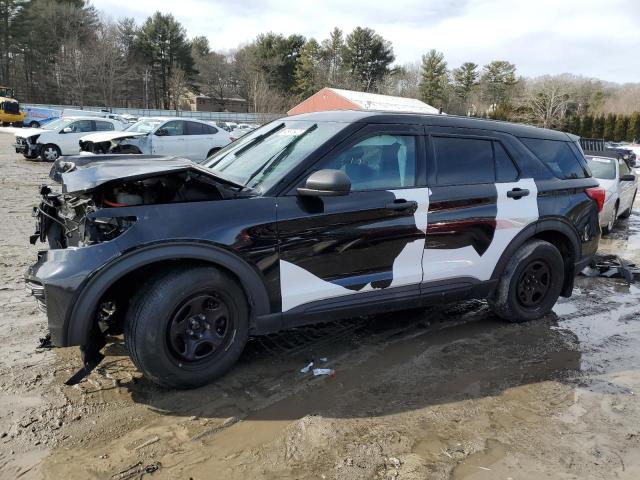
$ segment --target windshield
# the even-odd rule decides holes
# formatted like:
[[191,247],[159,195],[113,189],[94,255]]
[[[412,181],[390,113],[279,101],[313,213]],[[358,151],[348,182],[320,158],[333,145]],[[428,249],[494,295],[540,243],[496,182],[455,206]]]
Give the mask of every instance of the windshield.
[[41,128],[48,130],[52,130],[61,129],[73,121],[73,120],[68,119],[60,118],[47,123],[47,124],[43,125]]
[[135,133],[149,133],[156,129],[159,125],[163,123],[163,120],[150,119],[147,119],[138,121],[125,129],[125,131]]
[[306,158],[309,154],[345,127],[347,123],[329,122],[319,122],[283,119],[275,121],[247,134],[237,141],[232,143],[212,156],[203,164],[221,177],[262,193],[274,186],[293,168]]
[[592,172],[593,177],[603,179],[612,180],[616,178],[615,169],[615,159],[601,158],[594,157],[587,159],[588,164]]

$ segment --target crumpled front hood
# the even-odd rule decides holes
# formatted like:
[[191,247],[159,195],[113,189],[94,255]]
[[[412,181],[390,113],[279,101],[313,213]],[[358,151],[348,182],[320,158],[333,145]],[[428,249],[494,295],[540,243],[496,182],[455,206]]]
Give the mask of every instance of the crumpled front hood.
[[[103,155],[91,157],[68,157],[62,162],[54,164],[50,177],[56,180],[56,176],[61,179],[63,193],[79,193],[91,190],[98,186],[110,181],[146,176],[150,174],[175,172],[192,169],[207,173],[204,169],[197,168],[192,161],[179,157],[163,157],[143,155]],[[66,171],[74,166],[76,170]]]
[[23,127],[21,128],[13,127],[5,129],[5,131],[11,130],[9,133],[14,133],[16,137],[27,138],[36,135],[42,134],[46,132],[50,132],[52,130],[48,130],[40,128],[31,128]]
[[146,133],[140,133],[121,131],[110,131],[104,132],[95,133],[84,136],[79,139],[84,142],[89,141],[95,143],[114,140],[119,139],[141,137],[147,135]]

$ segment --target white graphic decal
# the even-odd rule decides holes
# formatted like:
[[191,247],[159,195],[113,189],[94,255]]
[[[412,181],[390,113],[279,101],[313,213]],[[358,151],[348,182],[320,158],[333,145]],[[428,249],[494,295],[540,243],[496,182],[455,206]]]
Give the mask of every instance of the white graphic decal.
[[[495,184],[497,191],[497,203],[496,228],[491,244],[481,257],[471,245],[456,249],[426,249],[423,258],[423,280],[427,282],[455,277],[473,277],[481,281],[490,279],[492,273],[504,250],[517,234],[529,224],[538,219],[537,189],[534,179],[522,179],[517,182]],[[515,188],[528,189],[530,194],[517,200],[507,197],[507,192]]]

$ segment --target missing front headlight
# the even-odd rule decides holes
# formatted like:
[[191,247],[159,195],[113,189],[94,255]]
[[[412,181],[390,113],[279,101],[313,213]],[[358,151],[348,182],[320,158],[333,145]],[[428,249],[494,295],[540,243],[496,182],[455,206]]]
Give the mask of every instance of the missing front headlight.
[[125,217],[90,217],[86,219],[85,226],[84,244],[88,245],[110,241],[118,237],[130,228],[138,219],[133,216],[127,216]]

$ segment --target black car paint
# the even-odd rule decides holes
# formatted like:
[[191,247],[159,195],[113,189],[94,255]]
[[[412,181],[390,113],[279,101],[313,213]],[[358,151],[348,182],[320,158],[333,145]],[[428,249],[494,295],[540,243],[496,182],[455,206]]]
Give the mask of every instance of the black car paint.
[[[43,285],[53,343],[59,346],[82,345],[88,342],[99,299],[115,281],[142,266],[161,261],[188,259],[210,261],[234,272],[242,284],[252,306],[252,332],[263,333],[326,318],[327,311],[342,315],[384,310],[388,308],[488,294],[514,250],[530,237],[545,231],[562,233],[569,238],[574,263],[583,264],[596,251],[599,232],[595,203],[585,195],[584,188],[598,186],[594,179],[559,180],[517,140],[517,136],[536,136],[567,141],[570,137],[563,133],[504,123],[453,117],[351,112],[304,114],[299,119],[321,121],[342,121],[351,124],[312,154],[283,180],[261,196],[241,199],[124,207],[99,210],[101,216],[136,216],[136,224],[113,241],[86,247],[44,252],[26,274],[28,282]],[[519,234],[505,250],[489,282],[479,282],[466,278],[385,289],[390,283],[390,265],[406,243],[423,234],[415,224],[412,212],[387,210],[386,206],[393,200],[386,192],[358,192],[345,197],[301,198],[294,193],[315,163],[343,142],[364,131],[388,131],[400,127],[417,132],[425,143],[429,134],[445,130],[464,135],[484,135],[499,139],[516,161],[522,177],[534,177],[538,188],[539,220]],[[433,187],[433,206],[429,211],[444,226],[438,231],[427,233],[429,247],[453,248],[462,244],[471,244],[480,255],[485,250],[495,228],[495,201],[490,187],[475,186],[462,195],[451,188]],[[321,277],[356,291],[372,279],[378,289],[351,297],[319,302],[282,314],[278,262],[287,258]],[[104,167],[113,174],[98,178],[94,173],[80,171],[65,175],[87,176],[87,182],[78,181],[73,188],[82,190],[119,176],[114,167]],[[120,154],[117,161],[122,173],[128,174],[128,163]],[[335,254],[346,247],[354,256],[346,260]],[[193,168],[167,162],[167,168]],[[320,246],[320,250],[311,257],[310,246]],[[427,186],[426,172],[417,181]],[[367,253],[367,248],[373,248],[379,256]],[[461,227],[466,231],[462,238],[458,233]],[[313,316],[302,319],[309,311]]]

